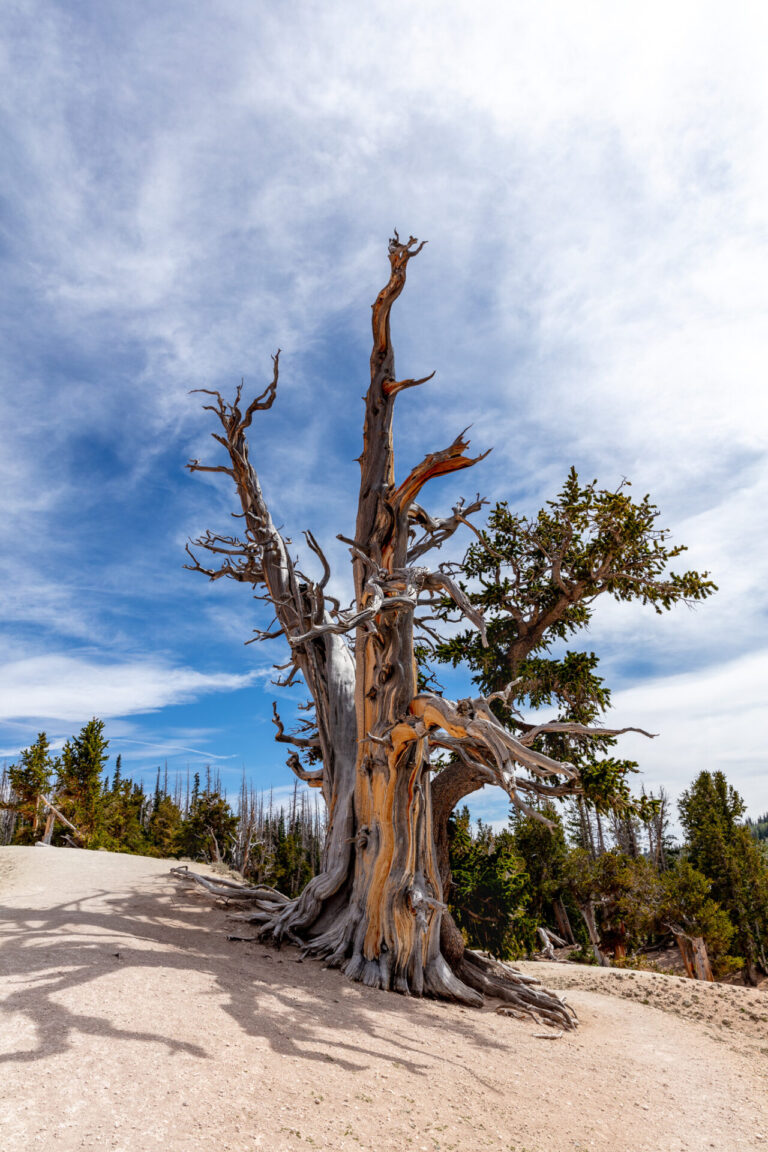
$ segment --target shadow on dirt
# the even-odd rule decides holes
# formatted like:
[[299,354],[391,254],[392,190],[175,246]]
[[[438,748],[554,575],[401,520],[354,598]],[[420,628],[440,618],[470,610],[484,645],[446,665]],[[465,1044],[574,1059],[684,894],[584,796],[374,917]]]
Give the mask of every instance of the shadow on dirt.
[[[203,1060],[215,1055],[206,1045],[202,1018],[199,1042],[182,1041],[163,1030],[162,1012],[158,1013],[156,1032],[121,1027],[108,1017],[125,1015],[125,1002],[116,1000],[119,985],[110,987],[109,977],[118,968],[142,971],[141,989],[151,988],[157,972],[170,973],[178,989],[189,994],[188,1012],[194,1014],[200,974],[211,979],[204,1012],[210,1014],[210,995],[221,994],[222,1008],[245,1035],[262,1038],[280,1055],[335,1064],[346,1070],[364,1071],[374,1059],[401,1066],[413,1075],[434,1075],[434,1051],[442,1051],[441,1060],[461,1067],[481,1085],[487,1081],[466,1062],[467,1049],[503,1048],[483,1026],[482,1014],[450,1005],[435,1006],[349,983],[339,972],[326,970],[315,960],[301,961],[294,947],[277,951],[257,942],[228,942],[226,934],[253,935],[248,924],[234,927],[225,910],[163,875],[138,878],[130,892],[117,895],[106,889],[44,908],[24,907],[20,896],[0,910],[0,970],[3,986],[2,1011],[23,1016],[34,1028],[36,1047],[0,1053],[0,1063],[33,1061],[68,1050],[77,1034],[162,1045],[172,1053],[183,1052]],[[71,990],[103,979],[104,1016],[72,1009]],[[464,1058],[452,1057],[444,1042],[451,1036],[461,1042]],[[371,1045],[349,1041],[356,1034],[370,1038]],[[110,1013],[110,1000],[122,1010]]]

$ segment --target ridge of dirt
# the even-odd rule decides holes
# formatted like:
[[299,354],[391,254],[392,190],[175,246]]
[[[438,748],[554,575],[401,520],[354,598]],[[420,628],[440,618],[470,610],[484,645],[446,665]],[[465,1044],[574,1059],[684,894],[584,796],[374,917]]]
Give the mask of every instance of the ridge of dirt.
[[255,942],[227,941],[233,923],[201,894],[182,888],[168,873],[173,861],[68,849],[4,848],[0,850],[0,1107],[2,1152],[54,1147],[59,1152],[108,1149],[117,1152],[304,1152],[313,1149],[440,1152],[644,1152],[744,1152],[768,1148],[768,1030],[765,993],[719,985],[707,987],[655,974],[532,963],[520,966],[566,994],[581,1019],[578,1031],[545,1042],[540,1025],[498,1016],[492,1004],[480,1012],[373,991],[299,957],[292,947],[278,953]]
[[713,1038],[720,1042],[729,1043],[732,1037],[739,1037],[734,1048],[740,1050],[745,1039],[763,1056],[768,1056],[768,989],[698,981],[688,978],[631,969],[600,969],[596,967],[546,962],[524,962],[514,965],[522,971],[536,976],[551,989],[566,993],[576,989],[621,997],[697,1023]]

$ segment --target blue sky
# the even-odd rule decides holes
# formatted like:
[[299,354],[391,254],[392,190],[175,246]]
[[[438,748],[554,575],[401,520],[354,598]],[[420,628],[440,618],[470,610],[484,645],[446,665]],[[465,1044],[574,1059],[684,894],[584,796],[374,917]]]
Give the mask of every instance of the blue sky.
[[[244,588],[215,586],[184,570],[184,541],[206,528],[225,530],[234,500],[225,482],[184,472],[188,457],[210,458],[209,424],[193,388],[264,387],[274,349],[283,348],[279,400],[254,426],[252,453],[276,518],[298,545],[310,527],[334,557],[338,587],[346,591],[348,557],[334,537],[353,528],[371,302],[387,276],[386,243],[393,227],[427,239],[393,319],[400,375],[438,374],[433,382],[399,400],[397,443],[401,471],[471,422],[473,448],[495,450],[473,473],[433,485],[427,504],[443,512],[460,492],[505,499],[529,513],[555,493],[570,465],[610,487],[625,477],[654,497],[690,565],[711,570],[721,592],[705,605],[660,618],[638,607],[602,604],[583,646],[599,652],[615,697],[611,721],[661,733],[653,743],[627,737],[621,748],[641,761],[646,785],[678,793],[701,767],[724,769],[754,812],[768,809],[766,758],[768,420],[764,387],[768,344],[768,85],[763,58],[768,12],[762,5],[557,3],[313,3],[26,3],[3,5],[0,242],[3,260],[0,467],[2,487],[0,755],[9,761],[43,729],[58,743],[96,714],[133,775],[214,765],[234,790],[244,769],[258,787],[291,787],[283,751],[272,742],[270,666],[281,646],[243,645],[264,614]],[[477,810],[503,817],[504,797],[488,794]],[[281,694],[286,717],[303,696]],[[451,675],[448,691],[462,694],[470,685]]]

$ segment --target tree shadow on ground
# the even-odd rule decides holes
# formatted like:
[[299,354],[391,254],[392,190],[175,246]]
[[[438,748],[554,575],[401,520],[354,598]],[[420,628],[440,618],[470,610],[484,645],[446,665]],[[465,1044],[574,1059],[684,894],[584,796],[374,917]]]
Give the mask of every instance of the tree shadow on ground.
[[[189,991],[189,1010],[194,1014],[194,997],[200,995],[198,976],[207,976],[223,999],[222,1007],[243,1034],[265,1040],[273,1051],[284,1056],[335,1064],[348,1071],[364,1071],[374,1061],[390,1062],[417,1076],[433,1075],[435,1060],[460,1067],[488,1089],[495,1090],[466,1060],[467,1050],[505,1049],[489,1032],[480,1013],[447,1004],[437,1013],[431,1004],[349,983],[338,971],[325,970],[318,961],[300,960],[297,948],[275,950],[257,942],[228,942],[226,934],[252,935],[247,924],[234,929],[224,909],[213,907],[207,899],[161,875],[136,881],[130,892],[116,894],[104,889],[42,909],[21,906],[21,896],[0,910],[0,970],[6,990],[1,1008],[7,1013],[19,1014],[34,1028],[36,1047],[0,1053],[0,1063],[33,1061],[68,1050],[78,1034],[163,1045],[171,1053],[185,1053],[205,1061],[214,1055],[204,1043],[178,1039],[158,1012],[157,1031],[124,1028],[108,1017],[75,1010],[66,994],[128,968],[144,973],[143,989],[158,970],[172,973],[177,988]],[[460,1041],[465,1057],[451,1056],[444,1043],[449,1035]],[[109,1004],[110,991],[105,983],[103,1003]],[[357,1034],[369,1041],[349,1040]]]

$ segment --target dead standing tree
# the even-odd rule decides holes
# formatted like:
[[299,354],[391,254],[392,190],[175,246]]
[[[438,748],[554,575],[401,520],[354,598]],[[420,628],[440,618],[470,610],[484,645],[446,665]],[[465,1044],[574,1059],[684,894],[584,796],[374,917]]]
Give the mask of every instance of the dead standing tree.
[[[209,533],[194,543],[217,557],[218,568],[203,567],[190,549],[191,567],[214,580],[227,577],[262,589],[275,611],[277,628],[262,637],[284,636],[290,647],[288,683],[300,674],[312,697],[315,718],[299,734],[287,735],[275,708],[277,739],[296,747],[287,762],[301,780],[322,790],[329,817],[322,870],[294,901],[264,887],[237,894],[252,905],[244,916],[277,942],[287,939],[367,985],[417,995],[432,995],[478,1006],[487,992],[551,1022],[571,1028],[575,1017],[559,998],[513,970],[466,950],[442,900],[443,886],[431,805],[430,756],[433,749],[446,750],[469,769],[470,785],[451,800],[450,809],[481,780],[501,786],[516,806],[530,812],[527,800],[580,791],[577,769],[530,748],[533,738],[515,736],[499,722],[490,707],[491,697],[452,701],[418,689],[414,634],[422,616],[448,595],[483,636],[484,622],[443,566],[431,570],[419,561],[449,538],[483,503],[458,504],[449,518],[433,519],[416,503],[427,481],[475,465],[463,432],[446,449],[427,455],[399,485],[395,480],[392,423],[396,395],[427,380],[396,378],[390,327],[391,308],[405,286],[407,263],[424,247],[413,238],[403,244],[397,235],[389,244],[390,278],[374,303],[370,386],[367,394],[356,532],[350,544],[356,601],[346,612],[326,590],[331,571],[316,539],[307,531],[306,543],[322,564],[323,577],[317,582],[298,570],[271,516],[249,456],[247,433],[256,414],[272,407],[277,391],[279,353],[275,356],[272,382],[247,408],[241,401],[241,385],[232,404],[205,389],[223,431],[212,433],[230,457],[227,465],[188,464],[192,471],[224,472],[234,481],[242,509],[243,539]],[[448,812],[440,814],[438,837]]]

